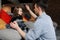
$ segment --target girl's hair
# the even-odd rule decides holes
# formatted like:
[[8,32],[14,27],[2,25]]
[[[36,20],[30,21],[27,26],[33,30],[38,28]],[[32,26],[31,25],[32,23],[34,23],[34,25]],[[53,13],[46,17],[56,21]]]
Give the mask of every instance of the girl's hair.
[[17,16],[18,14],[19,9],[18,11],[18,9],[22,7],[19,6],[17,6],[15,7],[13,12],[14,16]]

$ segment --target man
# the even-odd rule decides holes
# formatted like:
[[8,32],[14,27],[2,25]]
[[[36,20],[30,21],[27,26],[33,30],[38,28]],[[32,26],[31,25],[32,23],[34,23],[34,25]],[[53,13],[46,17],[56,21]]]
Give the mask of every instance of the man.
[[[9,16],[13,13],[11,13],[11,9],[12,5],[11,7],[12,4],[8,3],[10,4],[7,3],[5,4],[4,5],[3,3],[2,8],[0,12],[0,39],[3,40],[20,40],[20,36],[19,36],[18,32],[15,31],[17,30],[9,29],[8,30],[9,26],[6,27],[6,25],[8,25],[10,23],[12,16]],[[2,30],[3,29],[5,30]]]
[[[16,21],[15,21],[12,23],[11,21],[10,25],[11,27],[17,30],[22,37],[26,40],[56,40],[55,30],[54,29],[52,21],[50,17],[51,16],[48,16],[45,12],[44,7],[45,9],[46,5],[44,6],[45,5],[41,4],[41,1],[39,1],[39,2],[34,4],[34,9],[35,13],[39,15],[34,23],[34,27],[33,25],[34,28],[29,30],[28,34],[27,32],[26,34],[25,32],[21,30],[21,27],[20,29]],[[34,15],[32,16],[36,18],[36,16]],[[42,7],[42,5],[43,5],[43,6]]]
[[1,9],[0,12],[0,29],[5,29],[6,28],[6,24],[9,24],[12,17],[9,15],[12,14],[11,11],[11,6],[8,4],[3,4]]
[[0,18],[6,22],[8,24],[9,24],[12,17],[10,16],[11,12],[11,6],[9,4],[5,4],[3,5],[2,6],[2,7],[0,11]]

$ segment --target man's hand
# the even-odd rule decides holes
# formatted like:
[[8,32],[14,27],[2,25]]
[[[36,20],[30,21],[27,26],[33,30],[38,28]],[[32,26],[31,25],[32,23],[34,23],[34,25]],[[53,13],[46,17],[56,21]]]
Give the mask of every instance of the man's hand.
[[12,23],[11,21],[10,26],[15,29],[16,29],[23,38],[25,38],[26,33],[22,30],[21,29],[18,25],[16,21],[15,21]]
[[26,4],[25,6],[27,10],[30,10],[30,7]]
[[12,22],[10,24],[11,27],[17,30],[19,27],[16,21]]
[[30,12],[31,15],[35,20],[37,17],[36,13],[35,15],[34,13],[27,4],[26,6],[25,4],[26,9]]

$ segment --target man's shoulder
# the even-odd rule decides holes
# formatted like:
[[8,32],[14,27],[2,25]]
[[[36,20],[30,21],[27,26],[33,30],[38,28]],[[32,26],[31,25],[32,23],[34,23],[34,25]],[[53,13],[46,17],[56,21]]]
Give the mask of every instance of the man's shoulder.
[[37,19],[35,23],[38,24],[36,23],[43,24],[47,24],[52,23],[52,20],[50,16],[46,14],[47,15],[41,18]]

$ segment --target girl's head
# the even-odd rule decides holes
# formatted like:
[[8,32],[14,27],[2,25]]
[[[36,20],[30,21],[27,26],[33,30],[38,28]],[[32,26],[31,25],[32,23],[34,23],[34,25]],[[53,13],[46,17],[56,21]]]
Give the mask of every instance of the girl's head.
[[13,13],[17,16],[18,15],[22,15],[23,13],[22,8],[20,7],[15,7],[13,12],[15,12]]
[[21,15],[22,15],[23,11],[22,13],[22,8],[19,7],[18,10],[18,14]]

